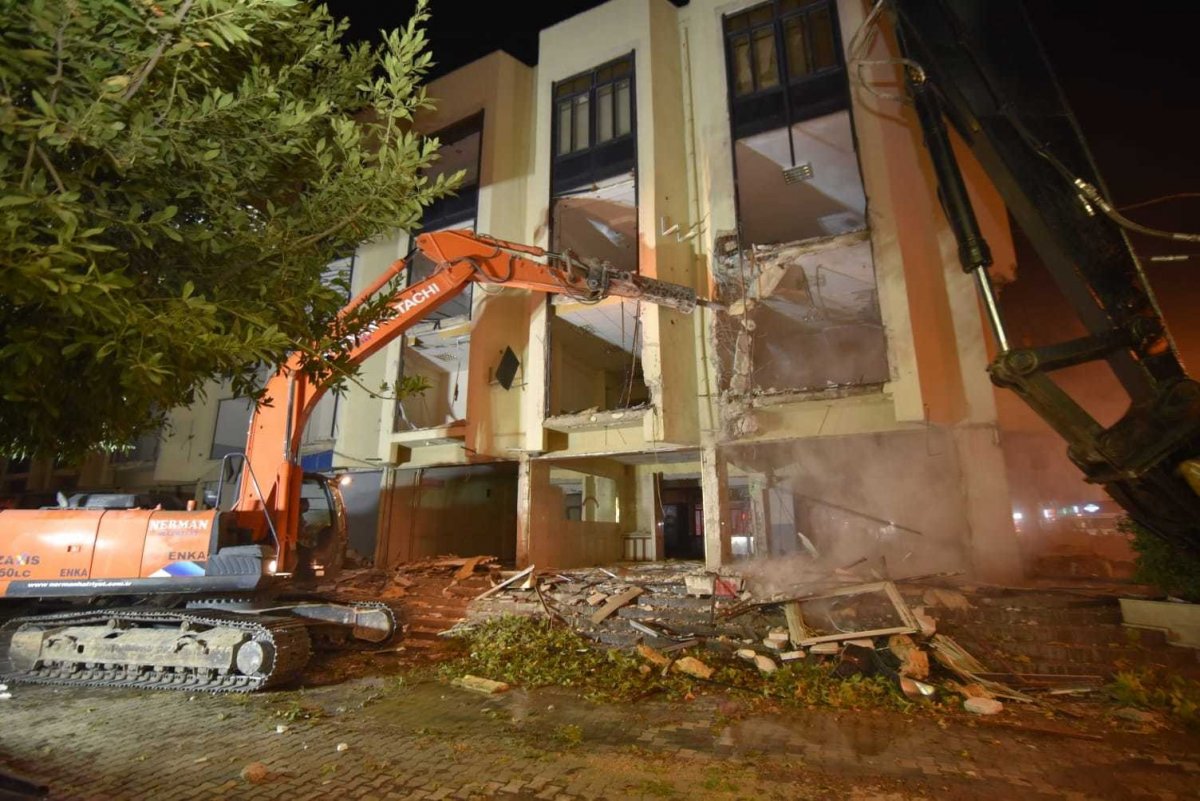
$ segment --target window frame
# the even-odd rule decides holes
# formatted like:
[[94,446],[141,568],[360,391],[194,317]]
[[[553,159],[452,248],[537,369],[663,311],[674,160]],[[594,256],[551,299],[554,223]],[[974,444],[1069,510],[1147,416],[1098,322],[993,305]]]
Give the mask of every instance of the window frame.
[[438,200],[424,209],[420,224],[422,230],[443,230],[470,219],[477,219],[478,214],[479,192],[482,182],[482,167],[484,144],[485,111],[481,110],[441,128],[426,138],[436,138],[441,144],[462,140],[478,132],[480,139],[480,146],[476,157],[475,182],[457,190],[455,194]]
[[[554,81],[551,86],[551,197],[555,198],[591,183],[596,183],[628,171],[637,172],[637,130],[636,51],[632,51],[559,81]],[[559,110],[561,103],[587,96],[587,145],[564,153],[559,152],[561,125]],[[603,142],[598,141],[599,117],[599,92],[607,87],[613,87],[610,98],[614,135]],[[619,134],[615,133],[618,116],[617,87],[623,81],[629,81],[629,132]],[[571,113],[571,142],[575,141],[576,114]],[[577,82],[582,84],[579,88],[565,91],[560,97],[560,90]],[[605,78],[599,76],[606,69],[614,73]],[[627,66],[624,72],[616,72]]]
[[[724,43],[728,101],[730,112],[732,137],[735,141],[766,131],[848,109],[850,105],[848,75],[835,0],[808,0],[795,8],[785,9],[785,1],[795,5],[795,0],[767,0],[722,16],[721,31]],[[810,18],[823,10],[828,14],[835,62],[832,66],[809,68],[815,61],[814,34],[812,25],[804,25],[806,62],[805,73],[794,74],[788,59],[786,32],[788,22]],[[757,65],[759,56],[754,46],[754,33],[770,29],[775,58],[775,84],[760,87]],[[750,63],[751,92],[738,93],[734,53],[734,41],[747,38]],[[750,15],[759,10],[770,10],[770,21],[750,22]],[[731,23],[743,17],[748,21],[744,27],[731,29]]]

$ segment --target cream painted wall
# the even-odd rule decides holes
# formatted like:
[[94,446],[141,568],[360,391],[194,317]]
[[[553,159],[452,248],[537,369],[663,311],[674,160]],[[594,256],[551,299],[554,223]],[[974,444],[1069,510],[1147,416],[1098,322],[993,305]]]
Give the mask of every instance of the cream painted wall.
[[205,386],[201,401],[191,406],[172,410],[168,416],[167,431],[160,443],[154,474],[154,483],[181,483],[216,479],[219,462],[209,458],[216,422],[219,401],[232,395],[227,386],[217,382],[211,382]]
[[[518,242],[528,241],[525,209],[526,183],[530,165],[529,118],[531,114],[534,71],[506,54],[495,52],[431,83],[426,89],[437,105],[433,111],[418,115],[416,126],[429,134],[483,111],[483,127],[479,195],[476,228],[481,233]],[[530,356],[528,349],[531,308],[541,297],[525,291],[483,285],[473,293],[472,319],[463,329],[471,331],[467,386],[467,422],[462,444],[475,457],[513,458],[523,444],[523,401],[530,391],[528,383]],[[511,347],[523,365],[512,388],[505,391],[493,377],[506,347]],[[392,433],[392,404],[386,403],[378,417],[378,451],[387,458],[394,456],[393,445],[401,440]],[[412,448],[406,463],[432,464],[431,457],[450,463],[469,461],[465,453],[448,453],[447,446],[439,445],[435,454],[422,447]],[[400,362],[400,343],[389,345],[381,369],[385,375],[395,376]]]

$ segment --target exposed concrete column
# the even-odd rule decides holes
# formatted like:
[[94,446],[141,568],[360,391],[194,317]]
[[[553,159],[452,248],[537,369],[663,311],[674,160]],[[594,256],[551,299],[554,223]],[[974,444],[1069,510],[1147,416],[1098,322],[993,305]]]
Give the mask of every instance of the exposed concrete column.
[[730,562],[732,558],[732,552],[729,523],[728,468],[716,445],[708,445],[701,450],[701,485],[703,500],[703,514],[705,530],[705,561],[707,569],[714,570]]
[[770,542],[769,538],[770,522],[765,476],[761,474],[754,474],[751,478],[750,491],[753,549],[753,554],[757,559],[770,555]]
[[657,474],[652,466],[638,466],[635,471],[636,479],[636,488],[635,499],[637,516],[635,530],[648,534],[651,540],[648,558],[656,561],[664,558],[663,533],[659,521]]
[[516,549],[515,563],[519,569],[529,565],[530,559],[532,532],[532,484],[531,480],[532,460],[528,454],[520,454],[518,458],[517,504]]
[[998,440],[998,428],[994,425],[971,425],[952,428],[962,476],[962,483],[969,530],[966,543],[973,574],[976,578],[999,583],[1016,581],[1024,577],[1019,547],[1012,520],[1012,504],[1003,452]]
[[518,461],[516,555],[516,564],[519,568],[534,564],[548,564],[560,556],[559,543],[551,539],[558,534],[550,520],[562,518],[562,497],[550,483],[551,462],[522,454]]

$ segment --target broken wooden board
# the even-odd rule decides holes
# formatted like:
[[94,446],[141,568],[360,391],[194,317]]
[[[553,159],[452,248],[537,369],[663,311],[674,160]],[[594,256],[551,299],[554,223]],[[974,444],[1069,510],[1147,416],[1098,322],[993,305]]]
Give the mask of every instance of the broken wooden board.
[[473,599],[476,601],[486,598],[523,578],[531,576],[535,568],[534,564],[498,584]]
[[791,601],[783,605],[784,612],[787,624],[790,642],[794,648],[798,648],[803,641],[813,635],[805,628],[798,601]]
[[630,588],[608,599],[603,606],[592,615],[591,620],[592,624],[598,624],[613,614],[620,608],[624,606],[643,593],[642,587],[630,587]]
[[453,576],[454,581],[462,581],[472,576],[475,570],[478,565],[486,562],[493,561],[495,557],[483,555],[485,556],[477,556],[466,559],[463,565],[457,570]]
[[941,634],[936,634],[931,639],[929,644],[936,661],[944,667],[968,683],[975,684],[981,687],[993,696],[1034,704],[1035,699],[1026,694],[998,682],[984,678],[979,674],[987,672],[983,665],[951,638]]

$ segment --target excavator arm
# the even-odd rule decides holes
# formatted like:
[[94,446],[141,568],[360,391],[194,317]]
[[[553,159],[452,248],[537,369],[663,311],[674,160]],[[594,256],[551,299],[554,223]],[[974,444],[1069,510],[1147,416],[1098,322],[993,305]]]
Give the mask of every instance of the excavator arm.
[[[591,302],[611,296],[640,299],[689,314],[700,301],[693,289],[614,269],[608,264],[581,259],[570,253],[559,254],[462,230],[422,234],[416,237],[415,248],[436,264],[438,268],[427,278],[395,293],[389,301],[390,314],[375,328],[358,336],[350,351],[350,363],[356,367],[474,282],[566,295]],[[302,477],[299,454],[304,427],[331,382],[313,382],[302,369],[301,355],[297,354],[266,385],[267,402],[256,407],[245,447],[248,476],[244,476],[234,509],[240,526],[265,535],[267,527],[277,532],[282,565],[299,529],[299,502]],[[397,260],[341,311],[342,318],[382,291],[408,267],[408,260]],[[266,526],[265,514],[270,516],[272,526]]]
[[[1068,454],[1089,482],[1101,484],[1134,519],[1176,546],[1200,553],[1200,482],[1194,483],[1200,455],[1200,385],[1186,376],[1144,273],[1121,227],[1115,223],[1102,181],[1020,3],[1009,0],[890,0],[909,91],[933,166],[944,211],[958,241],[962,269],[975,275],[999,352],[989,369],[994,384],[1013,390],[1068,443]],[[976,222],[948,137],[947,119],[981,164],[1086,329],[1082,338],[1030,348],[1012,348],[987,272],[991,259]],[[1112,426],[1103,426],[1049,376],[1056,370],[1105,359],[1131,399],[1127,413]]]

